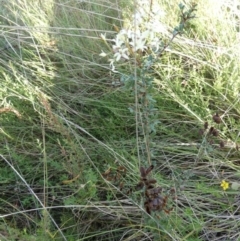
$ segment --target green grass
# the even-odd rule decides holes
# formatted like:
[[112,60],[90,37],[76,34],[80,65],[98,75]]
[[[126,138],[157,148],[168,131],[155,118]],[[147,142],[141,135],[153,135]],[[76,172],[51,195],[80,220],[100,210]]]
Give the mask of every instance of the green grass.
[[[239,20],[239,11],[236,6],[225,1],[198,0],[197,18],[191,20],[184,33],[176,38],[162,55],[153,72],[154,86],[150,94],[155,99],[156,117],[160,122],[156,127],[156,134],[152,137],[149,150],[141,133],[136,134],[136,126],[140,127],[144,124],[128,109],[134,106],[136,100],[132,88],[113,84],[120,81],[120,74],[110,72],[108,59],[99,56],[102,50],[109,54],[109,49],[99,36],[104,32],[109,40],[116,36],[116,26],[121,29],[135,5],[122,0],[74,1],[53,0],[49,1],[3,1],[0,12],[0,50],[1,54],[0,67],[0,100],[1,161],[0,166],[0,240],[101,240],[184,240],[188,241],[223,240],[236,241],[240,238],[239,225],[239,190],[233,188],[223,191],[220,185],[222,180],[239,183],[240,170],[239,151],[237,147],[240,143],[239,130],[240,103],[239,98],[240,81]],[[151,160],[154,165],[153,176],[164,189],[163,196],[173,186],[176,190],[177,201],[173,201],[169,198],[168,207],[173,209],[168,215],[163,211],[147,215],[142,192],[135,189],[140,177],[139,167],[146,164],[146,152],[151,154]],[[170,31],[162,39],[169,39],[172,31],[179,21],[178,1],[159,1],[166,14],[162,21]],[[218,130],[220,136],[212,137],[198,134],[206,121]],[[115,65],[123,74],[130,75],[136,67],[132,62]],[[212,116],[217,112],[223,119],[221,124],[214,123]],[[224,142],[224,148],[219,147],[220,140]]]

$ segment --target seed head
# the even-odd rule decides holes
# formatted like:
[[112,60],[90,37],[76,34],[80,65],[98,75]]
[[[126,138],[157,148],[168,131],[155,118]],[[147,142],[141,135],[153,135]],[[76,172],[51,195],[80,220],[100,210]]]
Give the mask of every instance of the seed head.
[[214,122],[217,122],[215,123],[219,124],[223,121],[222,120],[218,113],[214,114],[216,115],[212,115],[214,116],[212,117]]

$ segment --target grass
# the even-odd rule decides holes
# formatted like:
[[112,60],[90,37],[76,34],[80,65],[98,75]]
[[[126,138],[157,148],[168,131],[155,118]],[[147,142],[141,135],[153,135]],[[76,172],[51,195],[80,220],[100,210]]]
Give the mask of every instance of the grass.
[[[99,36],[104,32],[109,40],[117,36],[116,27],[121,29],[134,6],[123,0],[73,1],[3,1],[0,13],[1,17],[0,44],[1,60],[0,117],[1,123],[0,204],[0,240],[7,240],[125,240],[195,240],[239,241],[239,183],[240,167],[238,146],[240,142],[239,123],[240,108],[239,95],[240,84],[239,77],[239,10],[236,2],[198,0],[197,18],[191,20],[185,33],[175,39],[162,55],[161,60],[154,67],[154,88],[150,91],[158,111],[154,114],[160,122],[156,127],[156,133],[151,140],[150,149],[146,149],[146,141],[140,133],[136,133],[136,127],[144,124],[129,110],[136,100],[131,88],[112,84],[119,82],[120,74],[110,72],[108,59],[98,56],[102,51],[109,53],[109,49]],[[165,195],[172,186],[176,189],[177,201],[169,199],[167,207],[173,209],[169,214],[157,211],[150,215],[145,211],[142,191],[135,190],[140,178],[139,166],[146,166],[146,152],[151,153],[151,160],[155,167],[152,174]],[[158,0],[166,15],[163,22],[169,31],[163,38],[169,40],[172,31],[179,21],[178,1],[168,1]],[[219,135],[199,134],[206,121],[218,131]],[[115,65],[121,73],[128,74],[137,67],[129,63]],[[220,186],[222,179],[230,182],[230,188],[224,192]],[[216,124],[211,117],[218,112],[223,122]],[[220,148],[219,143],[224,142],[224,147]]]

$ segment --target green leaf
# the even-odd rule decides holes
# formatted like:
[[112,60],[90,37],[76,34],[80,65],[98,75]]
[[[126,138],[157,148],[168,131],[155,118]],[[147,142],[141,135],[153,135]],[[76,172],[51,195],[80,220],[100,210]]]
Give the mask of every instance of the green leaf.
[[234,182],[231,184],[231,188],[234,190],[238,190],[240,187],[240,183]]
[[180,10],[183,10],[185,7],[185,5],[181,3],[179,5]]

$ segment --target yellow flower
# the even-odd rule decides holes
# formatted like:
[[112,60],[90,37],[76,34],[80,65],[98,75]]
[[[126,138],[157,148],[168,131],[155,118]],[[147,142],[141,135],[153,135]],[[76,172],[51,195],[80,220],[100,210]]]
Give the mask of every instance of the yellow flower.
[[221,188],[222,187],[224,191],[229,188],[229,183],[224,180],[222,180],[221,184]]

